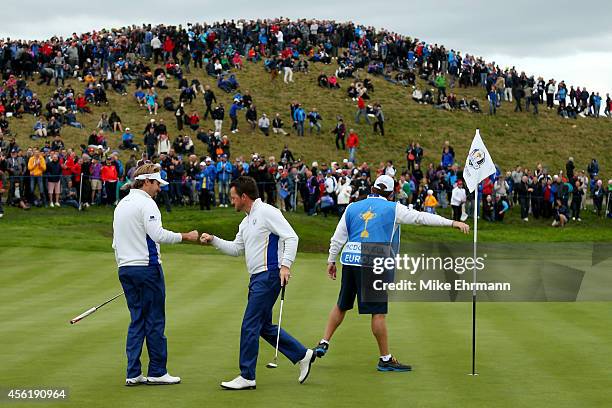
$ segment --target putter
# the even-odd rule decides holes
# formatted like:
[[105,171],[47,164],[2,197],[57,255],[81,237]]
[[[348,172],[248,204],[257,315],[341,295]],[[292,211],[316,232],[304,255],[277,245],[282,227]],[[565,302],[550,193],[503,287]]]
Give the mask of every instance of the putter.
[[283,306],[285,291],[286,284],[282,286],[281,293],[281,299],[279,317],[277,336],[274,360],[266,365],[267,368],[277,368],[278,366],[278,352],[280,335],[282,316]]
[[121,291],[121,293],[99,305],[91,308],[81,314],[70,320],[70,324],[74,324],[79,322],[79,321],[92,314],[102,307],[111,302],[120,296],[121,296],[125,293]]

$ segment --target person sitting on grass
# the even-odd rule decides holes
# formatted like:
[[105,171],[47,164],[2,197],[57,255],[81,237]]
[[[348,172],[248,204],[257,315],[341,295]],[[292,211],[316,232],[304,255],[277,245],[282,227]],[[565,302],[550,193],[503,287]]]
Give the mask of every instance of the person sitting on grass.
[[297,72],[301,72],[304,74],[308,74],[309,72],[309,64],[307,60],[302,58],[301,58],[296,65],[296,70]]
[[67,183],[67,188],[62,191],[61,200],[61,206],[69,206],[78,209],[79,207],[77,191],[76,187],[74,187],[72,180],[68,178]]
[[340,87],[339,82],[338,84],[338,79],[336,76],[332,75],[328,77],[328,84],[329,88],[334,89],[339,89]]
[[289,133],[284,130],[283,127],[284,124],[281,118],[279,113],[276,113],[275,117],[272,122],[272,127],[273,133],[277,134],[279,133],[285,136],[289,136]]
[[413,86],[412,99],[416,102],[420,104],[423,104],[423,93],[415,86]]
[[77,120],[75,112],[72,110],[68,110],[66,114],[64,116],[65,123],[69,125],[70,126],[77,128],[83,128],[83,125]]
[[225,92],[228,93],[232,92],[232,88],[230,82],[222,77],[219,77],[217,81],[217,86]]
[[158,104],[157,100],[158,96],[155,90],[155,88],[150,88],[148,92],[145,97],[147,107],[149,114],[150,115],[154,114],[157,115],[158,108]]
[[322,70],[321,72],[317,79],[317,82],[320,87],[324,87],[325,88],[329,87],[328,79],[324,72]]
[[232,63],[235,69],[242,70],[243,63],[240,55],[237,51],[232,58]]
[[179,96],[179,101],[182,102],[187,102],[192,103],[194,98],[195,98],[195,94],[192,88],[188,87],[183,87]]
[[118,114],[114,111],[110,114],[109,121],[113,132],[123,132],[123,128],[121,119]]
[[129,150],[133,150],[138,151],[139,149],[138,145],[133,142],[133,135],[129,127],[126,127],[124,132],[122,136],[122,143],[121,148]]
[[97,84],[96,88],[94,92],[94,104],[97,106],[101,106],[99,105],[104,104],[108,105],[109,103],[105,89],[103,88],[101,84]]
[[157,88],[164,89],[168,89],[167,82],[167,78],[165,72],[161,71],[160,71],[156,77],[156,80],[155,85]]
[[86,89],[85,88],[84,95],[85,97],[88,102],[93,103],[95,102],[95,88],[93,84],[89,84]]
[[434,104],[433,89],[428,89],[423,93],[423,97],[422,100],[423,104],[429,104],[433,105]]
[[47,131],[47,125],[43,122],[42,118],[39,118],[33,126],[34,134],[37,138],[42,138],[47,137],[48,132]]
[[200,119],[198,114],[197,111],[193,111],[189,117],[188,118],[188,123],[190,127],[193,131],[197,131],[200,125],[199,124]]
[[60,134],[61,128],[61,123],[57,120],[55,116],[52,116],[47,124],[47,134],[50,136],[55,136]]
[[450,104],[448,103],[448,99],[446,96],[442,95],[441,95],[440,99],[437,104],[434,105],[435,110],[436,109],[443,110],[448,110],[448,111],[452,110]]
[[495,205],[492,195],[488,194],[487,194],[483,203],[483,207],[482,209],[483,215],[483,219],[487,221],[492,222],[495,220],[495,213],[494,209]]
[[505,214],[510,208],[510,206],[508,200],[506,196],[502,197],[500,197],[497,201],[495,205],[496,220],[500,222],[503,222]]
[[111,131],[112,128],[109,121],[108,116],[106,113],[102,113],[97,125],[97,129],[105,131]]
[[144,107],[144,106],[146,102],[145,94],[142,89],[141,87],[138,87],[134,93],[134,97],[139,105],[140,107]]
[[469,103],[469,110],[474,113],[482,113],[480,106],[477,100],[476,99],[472,99]]
[[567,223],[569,219],[569,212],[567,207],[563,204],[561,199],[557,199],[554,212],[554,220],[552,224],[553,227],[564,227]]
[[261,118],[260,118],[258,122],[258,126],[260,130],[265,136],[269,136],[270,123],[269,119],[265,113],[263,113]]
[[257,126],[257,111],[255,105],[251,105],[247,110],[245,115],[246,119],[249,124],[251,128],[251,132],[255,130]]
[[21,191],[20,184],[18,181],[14,181],[14,191],[13,196],[8,198],[7,202],[11,205],[25,210],[29,210],[31,208],[29,204],[26,199],[22,196]]

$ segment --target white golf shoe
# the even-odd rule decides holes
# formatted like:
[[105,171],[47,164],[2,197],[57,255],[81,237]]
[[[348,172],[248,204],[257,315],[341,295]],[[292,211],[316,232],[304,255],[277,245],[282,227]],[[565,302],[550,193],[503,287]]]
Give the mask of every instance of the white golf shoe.
[[312,364],[316,358],[316,355],[312,349],[307,349],[306,353],[303,359],[298,362],[299,367],[300,371],[300,374],[298,379],[300,383],[304,383],[308,377]]
[[129,378],[126,379],[125,385],[128,386],[134,386],[147,383],[147,377],[146,377],[141,374],[137,377]]
[[248,380],[242,377],[243,376],[239,376],[231,381],[223,382],[220,384],[222,388],[230,390],[247,390],[256,389],[256,380]]
[[147,384],[152,385],[169,385],[178,384],[181,382],[181,378],[172,376],[167,373],[160,377],[147,377]]

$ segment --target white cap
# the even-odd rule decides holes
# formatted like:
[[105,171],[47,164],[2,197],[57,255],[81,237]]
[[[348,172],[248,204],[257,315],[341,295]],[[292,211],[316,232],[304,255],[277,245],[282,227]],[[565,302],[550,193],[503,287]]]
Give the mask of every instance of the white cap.
[[[394,189],[394,183],[395,185],[393,178],[387,175],[381,175],[376,179],[373,186],[382,190],[384,192],[392,192]],[[382,188],[378,185],[384,185],[384,189],[381,189]]]
[[204,161],[202,161],[198,164],[201,166],[206,166],[206,162]]
[[152,180],[156,180],[161,184],[159,185],[164,186],[168,185],[168,182],[162,179],[160,172],[153,172],[155,173],[143,174],[140,175],[135,178],[137,180],[145,180],[147,179]]

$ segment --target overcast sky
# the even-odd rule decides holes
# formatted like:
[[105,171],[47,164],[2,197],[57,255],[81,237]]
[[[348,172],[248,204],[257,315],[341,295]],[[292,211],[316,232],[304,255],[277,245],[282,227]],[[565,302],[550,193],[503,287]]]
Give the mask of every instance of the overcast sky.
[[225,1],[196,0],[148,1],[107,0],[84,3],[60,0],[27,0],[21,1],[3,0],[0,38],[44,39],[54,35],[67,35],[96,29],[146,23],[175,24],[198,21],[214,22],[224,19],[277,17],[334,19],[340,21],[350,21],[387,29],[436,43],[497,62],[501,67],[514,66],[531,74],[566,81],[567,85],[583,86],[598,91],[605,99],[605,94],[612,91],[612,0],[577,1],[573,0],[509,0],[505,2],[473,0],[451,1],[391,0],[311,0],[301,1],[239,0]]

